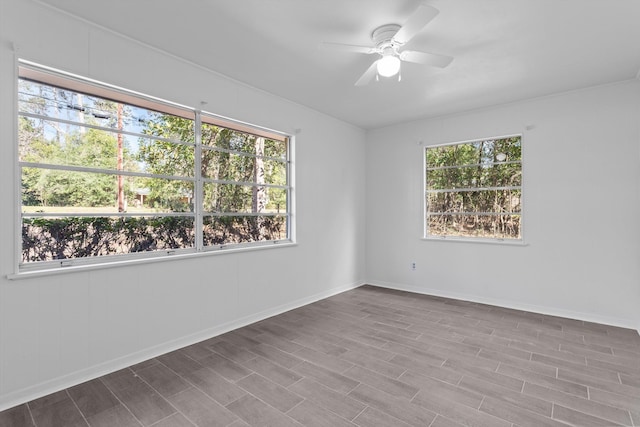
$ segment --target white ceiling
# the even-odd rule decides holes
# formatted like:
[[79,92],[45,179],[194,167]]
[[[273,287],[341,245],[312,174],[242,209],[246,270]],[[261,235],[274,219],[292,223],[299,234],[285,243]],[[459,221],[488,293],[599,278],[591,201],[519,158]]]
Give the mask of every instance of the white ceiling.
[[81,0],[38,0],[43,3],[76,15],[250,85],[307,106],[366,129],[374,128],[424,117],[430,117],[612,82],[636,78],[640,69],[640,0],[422,0],[440,10],[440,14],[408,44],[405,48],[454,56],[454,61],[445,69],[403,63],[402,81],[382,81],[356,88],[354,84],[376,56],[323,50],[318,47],[321,41],[371,45],[370,33],[378,26],[390,23],[402,24],[420,4],[420,0],[114,0],[100,2]]

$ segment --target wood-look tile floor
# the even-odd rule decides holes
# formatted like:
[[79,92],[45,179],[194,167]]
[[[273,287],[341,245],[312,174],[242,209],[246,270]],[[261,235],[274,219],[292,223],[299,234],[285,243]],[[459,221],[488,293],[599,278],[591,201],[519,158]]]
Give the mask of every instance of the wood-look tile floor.
[[208,426],[302,426],[432,426],[608,426],[613,425],[640,426],[640,336],[632,330],[454,300],[364,286],[156,358],[0,413],[0,427],[149,426],[159,427]]

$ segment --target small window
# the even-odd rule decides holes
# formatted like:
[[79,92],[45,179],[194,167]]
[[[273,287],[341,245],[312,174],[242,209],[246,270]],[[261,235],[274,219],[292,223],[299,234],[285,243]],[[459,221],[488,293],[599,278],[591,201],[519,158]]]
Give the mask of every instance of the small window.
[[522,148],[520,135],[477,140],[429,147],[425,147],[425,238],[433,238],[504,240],[522,240]]
[[18,161],[21,184],[21,240],[20,271],[100,262],[106,259],[159,256],[235,247],[271,244],[290,239],[289,139],[284,135],[119,89],[31,66],[21,66],[18,83]]

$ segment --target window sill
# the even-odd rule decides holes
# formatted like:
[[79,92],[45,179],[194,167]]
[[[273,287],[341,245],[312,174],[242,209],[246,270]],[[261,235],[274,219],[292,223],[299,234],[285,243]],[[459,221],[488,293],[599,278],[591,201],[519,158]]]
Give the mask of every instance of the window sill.
[[516,240],[514,239],[500,239],[478,238],[445,237],[422,237],[421,240],[426,241],[451,242],[465,243],[482,244],[496,245],[513,246],[528,246],[528,243],[526,243],[521,239]]
[[130,259],[114,261],[107,261],[90,264],[25,271],[9,274],[5,277],[10,280],[19,280],[63,274],[92,271],[96,270],[131,266],[197,258],[223,254],[247,252],[287,247],[297,246],[296,242],[287,242],[236,248],[230,247],[204,251],[195,253],[178,254],[145,258]]

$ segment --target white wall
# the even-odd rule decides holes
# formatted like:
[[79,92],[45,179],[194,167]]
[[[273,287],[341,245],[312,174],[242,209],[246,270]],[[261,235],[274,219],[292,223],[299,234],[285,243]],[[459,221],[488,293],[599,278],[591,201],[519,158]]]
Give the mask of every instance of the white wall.
[[[365,195],[364,131],[337,120],[238,83],[26,0],[1,0],[0,14],[0,207],[0,410],[19,403],[188,343],[364,283],[364,221]],[[15,259],[14,242],[18,234],[14,228],[15,108],[15,58],[22,58],[194,107],[206,100],[208,111],[286,132],[300,130],[295,145],[297,246],[204,257],[12,281],[5,278],[13,272]]]
[[[638,122],[640,103],[640,82],[632,81],[429,120],[424,120],[371,131],[367,137],[367,277],[369,283],[426,293],[447,296],[640,329],[640,175]],[[514,246],[422,240],[422,148],[417,142],[429,145],[523,132],[524,168],[524,227],[526,246]],[[417,263],[417,271],[409,271],[412,260]]]

